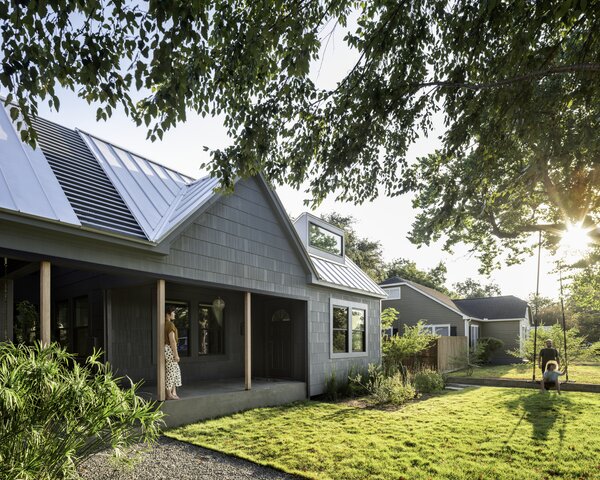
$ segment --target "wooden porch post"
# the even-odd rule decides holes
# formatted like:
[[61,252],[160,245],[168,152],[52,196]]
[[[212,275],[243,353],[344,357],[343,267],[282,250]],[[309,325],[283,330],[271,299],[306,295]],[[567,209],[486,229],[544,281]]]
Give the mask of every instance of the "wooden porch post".
[[50,344],[51,336],[51,263],[48,261],[41,261],[40,266],[40,339],[42,346],[46,346]]
[[245,292],[244,297],[244,355],[245,377],[245,389],[250,391],[251,387],[251,292]]
[[160,402],[165,400],[165,356],[164,352],[165,312],[165,280],[159,279],[156,286],[156,354],[157,364],[156,368],[157,388],[157,398]]

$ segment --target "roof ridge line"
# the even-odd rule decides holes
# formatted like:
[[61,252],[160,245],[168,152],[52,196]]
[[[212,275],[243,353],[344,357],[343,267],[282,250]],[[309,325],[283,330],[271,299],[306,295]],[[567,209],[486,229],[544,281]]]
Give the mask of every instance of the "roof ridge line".
[[152,236],[151,240],[156,241],[155,237],[156,233],[161,231],[163,227],[168,221],[170,217],[173,212],[181,202],[187,192],[187,190],[190,185],[186,184],[187,185],[182,186],[180,190],[167,210],[152,232]]

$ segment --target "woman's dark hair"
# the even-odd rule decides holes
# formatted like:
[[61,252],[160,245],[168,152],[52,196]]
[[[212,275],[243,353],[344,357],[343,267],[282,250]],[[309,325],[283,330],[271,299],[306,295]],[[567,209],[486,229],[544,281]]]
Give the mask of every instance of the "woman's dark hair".
[[169,315],[174,312],[176,310],[174,306],[169,305],[165,307],[165,315]]

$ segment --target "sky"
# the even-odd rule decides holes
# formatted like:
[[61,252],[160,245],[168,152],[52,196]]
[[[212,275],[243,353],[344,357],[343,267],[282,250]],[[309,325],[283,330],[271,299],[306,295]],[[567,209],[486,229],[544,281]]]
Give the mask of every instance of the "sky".
[[[469,277],[487,283],[491,281],[499,285],[503,295],[515,295],[524,299],[535,291],[537,258],[529,258],[521,264],[494,271],[489,278],[478,275],[478,262],[468,251],[467,246],[458,246],[452,255],[443,251],[440,242],[427,247],[414,245],[406,238],[416,214],[411,205],[411,196],[383,198],[359,206],[337,202],[331,195],[312,213],[317,215],[332,212],[353,216],[356,220],[355,228],[359,236],[380,241],[385,261],[390,261],[397,258],[404,258],[415,261],[420,269],[430,269],[443,260],[448,270],[446,286],[451,288],[454,283],[462,281]],[[210,159],[202,147],[221,148],[230,143],[220,117],[206,118],[190,113],[186,122],[167,132],[162,141],[151,142],[146,139],[146,130],[138,127],[119,110],[106,122],[96,122],[95,114],[96,108],[77,98],[75,93],[63,90],[59,94],[61,102],[60,112],[50,110],[46,105],[40,105],[40,115],[65,126],[85,131],[193,177],[204,175],[199,166]],[[343,43],[344,32],[335,30],[321,54],[321,59],[312,65],[311,76],[319,87],[330,88],[351,69],[358,56]],[[558,298],[558,276],[552,273],[554,266],[550,253],[542,251],[540,295]],[[426,137],[418,139],[408,152],[409,161],[432,151],[439,143],[439,138],[443,133],[442,117],[437,117],[433,131]],[[304,192],[284,186],[276,189],[285,208],[293,217],[307,210],[302,202],[307,198]],[[349,28],[353,27],[354,19],[350,19]],[[329,27],[324,34],[331,32]]]

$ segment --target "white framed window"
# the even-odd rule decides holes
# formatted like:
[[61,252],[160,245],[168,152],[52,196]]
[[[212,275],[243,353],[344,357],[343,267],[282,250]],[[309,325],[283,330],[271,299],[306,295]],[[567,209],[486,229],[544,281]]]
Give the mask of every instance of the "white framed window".
[[368,305],[342,300],[332,298],[330,302],[330,351],[331,358],[355,356],[367,356],[367,333]]
[[422,332],[434,334],[441,336],[451,336],[451,324],[427,324],[422,326]]
[[470,347],[473,348],[476,346],[479,338],[479,325],[472,325],[471,323],[470,328],[470,333],[469,337]]
[[386,288],[384,289],[387,294],[388,294],[388,298],[385,300],[390,300],[401,299],[401,288],[399,287],[395,287],[393,288]]

